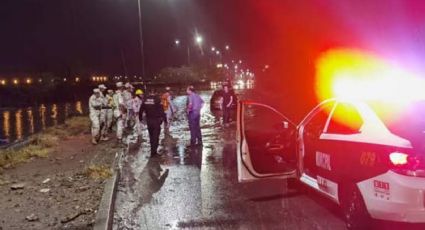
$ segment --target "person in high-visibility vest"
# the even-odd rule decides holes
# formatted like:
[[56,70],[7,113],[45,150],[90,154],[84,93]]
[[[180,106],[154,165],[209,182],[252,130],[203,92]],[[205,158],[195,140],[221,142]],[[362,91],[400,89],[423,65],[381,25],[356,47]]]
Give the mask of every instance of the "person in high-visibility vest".
[[168,131],[171,124],[172,118],[174,114],[175,110],[175,109],[172,102],[171,88],[170,87],[166,87],[166,92],[162,94],[161,99],[161,103],[163,107],[166,119],[165,118],[164,125],[164,130],[167,131]]

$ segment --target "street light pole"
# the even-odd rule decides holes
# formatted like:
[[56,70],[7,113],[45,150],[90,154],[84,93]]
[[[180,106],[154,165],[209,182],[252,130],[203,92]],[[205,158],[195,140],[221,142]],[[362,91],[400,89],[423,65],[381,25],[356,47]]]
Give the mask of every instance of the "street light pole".
[[140,49],[142,61],[142,75],[144,79],[145,77],[145,64],[144,51],[143,38],[142,21],[141,4],[140,0],[138,0],[138,7],[139,25],[139,35]]
[[[187,46],[187,65],[190,66],[190,47],[188,43]],[[176,47],[179,47],[180,45],[180,40],[178,39],[176,39],[175,42]]]
[[195,42],[199,47],[201,51],[201,54],[203,57],[204,53],[202,46],[203,41],[203,37],[198,34],[197,34],[195,38]]
[[[198,45],[201,50],[201,54],[204,55],[203,51],[202,46],[203,39],[202,36],[198,35],[195,36],[195,41],[196,45]],[[190,42],[186,44],[187,48],[187,63],[189,67],[191,63],[190,44],[191,44]],[[180,46],[180,42],[181,43],[179,39],[175,39],[174,42],[174,44],[178,47]]]
[[191,46],[187,45],[187,58],[188,66],[190,66],[190,47]]

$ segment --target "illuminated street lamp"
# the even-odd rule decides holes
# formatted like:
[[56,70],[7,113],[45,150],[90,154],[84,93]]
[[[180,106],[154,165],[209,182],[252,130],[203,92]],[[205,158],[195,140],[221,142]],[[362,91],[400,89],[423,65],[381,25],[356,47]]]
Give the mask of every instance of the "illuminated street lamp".
[[13,84],[17,85],[18,83],[19,85],[19,81],[16,79],[14,79],[13,82]]
[[196,35],[195,40],[195,42],[199,45],[201,45],[203,41],[203,37],[199,35]]
[[[204,55],[204,52],[202,46],[203,41],[203,37],[200,35],[196,33],[195,32],[195,37],[193,38],[196,46],[197,45],[198,46],[200,50],[202,55]],[[190,42],[184,42],[185,47],[186,45],[187,51],[187,63],[190,67],[191,59],[191,50],[190,52],[191,47]],[[178,39],[175,39],[174,41],[175,45],[179,47],[181,43],[182,42]],[[214,49],[215,51],[215,48]]]
[[199,35],[196,35],[195,40],[200,49],[202,55],[204,55],[204,52],[202,46],[203,41],[203,37]]
[[75,82],[79,82],[80,80],[79,76],[78,78],[77,76],[75,79]]
[[1,85],[6,85],[6,80],[2,80],[0,81]]
[[217,49],[214,47],[215,46],[211,47],[211,51],[213,52]]
[[216,52],[216,55],[220,55],[220,51],[218,49]]
[[32,82],[33,81],[29,78],[27,78],[26,81],[27,84],[31,84]]
[[229,45],[226,45],[225,48],[227,50],[231,49],[230,48]]

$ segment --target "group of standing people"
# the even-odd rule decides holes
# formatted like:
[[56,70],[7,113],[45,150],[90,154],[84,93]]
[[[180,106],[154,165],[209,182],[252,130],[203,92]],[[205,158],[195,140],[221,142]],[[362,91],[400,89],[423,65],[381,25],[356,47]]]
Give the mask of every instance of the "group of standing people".
[[[142,121],[145,119],[150,141],[151,155],[153,157],[158,155],[157,151],[159,144],[159,139],[162,123],[164,123],[164,132],[168,132],[174,115],[176,110],[173,104],[173,98],[170,87],[166,87],[163,94],[160,97],[155,90],[152,88],[146,96],[142,89],[136,89],[129,83],[117,82],[115,91],[102,84],[95,88],[89,100],[89,106],[91,125],[92,143],[97,144],[101,141],[105,141],[109,140],[108,133],[112,131],[114,123],[115,125],[117,144],[123,144],[123,140],[124,132],[126,128],[130,131],[127,137],[137,139],[141,138],[143,132],[144,126]],[[200,127],[200,115],[204,102],[198,94],[196,94],[193,86],[189,86],[187,89],[188,98],[187,103],[187,112],[191,137],[190,146],[197,146],[202,145],[202,137]]]
[[116,84],[117,90],[108,89],[103,83],[94,89],[89,101],[89,110],[90,114],[92,139],[91,141],[93,144],[97,144],[101,141],[105,141],[109,140],[108,133],[112,131],[113,124],[116,124],[116,131],[117,141],[121,143],[123,135],[124,128],[130,126],[134,131],[134,135],[140,134],[140,123],[135,119],[142,103],[143,95],[143,91],[140,89],[134,91],[134,87],[128,83],[124,85],[121,81]]
[[113,94],[113,90],[107,90],[107,94],[105,96],[105,90],[107,89],[105,85],[102,84],[93,90],[93,95],[89,99],[89,105],[90,119],[92,124],[91,127],[92,138],[91,142],[96,145],[100,141],[108,141],[107,132],[108,126],[112,126],[113,108],[112,100]]

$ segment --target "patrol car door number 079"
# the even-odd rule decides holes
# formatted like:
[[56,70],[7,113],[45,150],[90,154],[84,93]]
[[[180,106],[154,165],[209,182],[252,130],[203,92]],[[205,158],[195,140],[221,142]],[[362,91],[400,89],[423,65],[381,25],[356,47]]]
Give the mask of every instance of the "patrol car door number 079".
[[323,153],[318,151],[317,153],[316,151],[316,164],[317,166],[330,171],[332,170],[331,167],[331,159],[329,154]]

